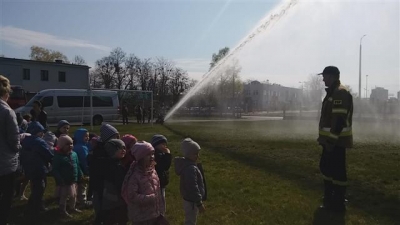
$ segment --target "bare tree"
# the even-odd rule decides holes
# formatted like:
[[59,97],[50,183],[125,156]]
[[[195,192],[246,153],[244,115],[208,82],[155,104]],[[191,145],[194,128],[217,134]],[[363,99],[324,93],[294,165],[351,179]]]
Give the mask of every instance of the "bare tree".
[[174,105],[178,100],[179,100],[180,96],[184,91],[187,87],[189,79],[187,73],[187,72],[180,68],[175,68],[172,72],[168,83],[170,91],[172,95],[172,100]]
[[126,54],[122,49],[118,47],[112,50],[109,57],[113,67],[114,67],[113,71],[115,79],[115,85],[117,89],[122,89],[122,88],[126,81],[126,79],[128,75],[127,70],[125,66]]
[[109,56],[104,57],[101,59],[96,61],[95,66],[95,70],[94,72],[99,78],[105,88],[113,88],[122,89],[125,84],[126,88],[127,78],[129,74],[129,69],[126,62],[126,53],[120,48],[116,48],[111,51]]
[[98,79],[103,87],[107,89],[113,88],[115,83],[115,71],[114,73],[115,68],[110,57],[108,55],[107,57],[103,57],[102,59],[96,61],[95,66],[95,71],[94,69],[95,76],[99,78]]
[[125,87],[126,90],[128,87],[133,90],[134,89],[138,88],[137,87],[138,82],[137,81],[137,77],[139,76],[139,72],[138,68],[140,67],[141,62],[140,58],[137,57],[133,54],[130,55],[130,56],[126,58],[125,64],[127,72],[127,81],[128,81]]
[[140,71],[140,86],[142,90],[152,90],[152,89],[154,86],[151,81],[152,80],[153,68],[153,64],[150,58],[145,59],[141,60]]
[[150,58],[141,59],[133,54],[127,56],[125,52],[120,48],[116,48],[111,51],[110,55],[102,58],[96,61],[94,70],[91,73],[91,85],[94,87],[103,87],[109,89],[111,88],[141,90],[153,91],[154,100],[162,104],[167,105],[174,103],[179,99],[180,94],[184,92],[193,85],[193,81],[188,78],[187,72],[180,68],[175,67],[173,62],[164,58],[158,58],[154,61]]
[[230,49],[227,47],[225,47],[221,49],[217,52],[219,53],[214,53],[212,56],[212,60],[210,64],[210,70],[223,58],[228,54]]
[[102,82],[100,77],[96,72],[95,70],[90,70],[89,72],[90,82],[90,86],[93,88],[101,88],[103,86],[103,82]]
[[174,67],[172,62],[164,58],[157,58],[156,62],[155,63],[155,68],[157,71],[156,90],[157,90],[156,95],[158,95],[159,101],[161,102],[165,102],[168,92],[168,88],[167,84]]
[[324,91],[325,87],[324,85],[322,76],[314,75],[316,74],[313,74],[309,75],[307,80],[304,84],[304,90],[303,94],[304,92],[308,93],[303,96],[303,101],[307,101],[312,104],[310,105],[315,105],[319,108]]
[[74,64],[79,65],[87,65],[87,64],[83,57],[79,55],[76,55],[74,58]]

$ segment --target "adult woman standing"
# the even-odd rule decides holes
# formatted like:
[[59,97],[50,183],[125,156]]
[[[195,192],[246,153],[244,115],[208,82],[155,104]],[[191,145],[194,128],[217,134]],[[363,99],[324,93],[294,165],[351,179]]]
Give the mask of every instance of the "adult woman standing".
[[18,164],[18,153],[20,149],[19,130],[15,113],[7,103],[9,97],[11,92],[11,88],[9,80],[5,76],[0,75],[0,150],[0,219],[0,225],[4,225],[7,224],[8,217],[10,212],[13,195],[15,179],[15,174]]

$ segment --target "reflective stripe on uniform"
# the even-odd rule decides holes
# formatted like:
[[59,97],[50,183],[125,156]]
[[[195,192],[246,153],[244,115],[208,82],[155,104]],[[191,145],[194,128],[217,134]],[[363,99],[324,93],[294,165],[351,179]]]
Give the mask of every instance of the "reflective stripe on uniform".
[[[342,129],[342,132],[347,132],[352,130],[352,128],[350,127],[346,127]],[[327,127],[324,127],[319,130],[330,132],[331,128]]]
[[332,111],[332,113],[343,114],[347,114],[348,112],[348,110],[343,108],[333,108]]
[[334,180],[333,178],[325,176],[326,175],[322,175],[323,179],[328,181],[332,181],[332,183],[340,186],[347,186],[348,184],[348,182],[346,181],[342,181]]
[[334,134],[330,132],[331,128],[322,128],[319,130],[319,134],[323,136],[326,136],[331,138],[338,139],[339,137],[350,136],[352,135],[352,129],[351,127],[349,128],[343,128],[342,132],[338,135]]
[[330,138],[337,139],[339,138],[339,136],[332,133],[330,133],[329,136]]

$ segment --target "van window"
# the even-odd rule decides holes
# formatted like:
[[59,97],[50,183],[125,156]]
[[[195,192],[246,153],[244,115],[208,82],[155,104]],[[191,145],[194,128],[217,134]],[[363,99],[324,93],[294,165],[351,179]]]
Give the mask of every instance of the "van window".
[[83,96],[57,96],[58,106],[61,108],[81,107],[83,106]]
[[[111,97],[107,96],[93,96],[93,107],[113,107],[113,102]],[[89,106],[90,108],[90,105]]]
[[42,107],[46,107],[53,106],[53,96],[49,96],[45,97],[41,100],[42,106]]
[[[76,107],[82,107],[83,105],[83,96],[57,96],[58,104],[59,108]],[[113,102],[112,97],[108,96],[93,96],[93,107],[113,107]],[[84,100],[84,107],[90,107],[90,97],[85,95]]]

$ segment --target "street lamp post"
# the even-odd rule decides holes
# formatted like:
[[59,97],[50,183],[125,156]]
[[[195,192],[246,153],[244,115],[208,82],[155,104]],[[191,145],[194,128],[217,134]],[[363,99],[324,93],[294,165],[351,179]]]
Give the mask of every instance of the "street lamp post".
[[303,105],[304,93],[304,81],[302,82],[298,82],[302,84],[301,91],[300,106],[300,117],[302,117],[302,109]]
[[360,43],[359,58],[359,98],[361,101],[361,70],[362,66],[361,68],[362,62],[362,40],[366,35],[367,34],[363,35],[360,39]]
[[362,74],[361,70],[362,66],[361,67],[362,61],[362,40],[366,35],[367,34],[363,35],[360,39],[360,43],[359,58],[359,97],[358,95],[359,103],[359,107],[360,107],[358,115],[360,119],[361,118],[362,106],[361,89],[361,72]]
[[365,87],[366,91],[366,100],[368,97],[368,75],[366,75],[366,89]]

